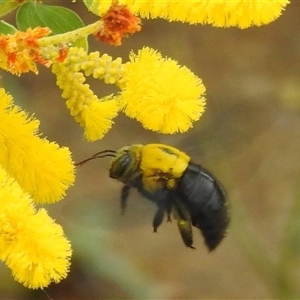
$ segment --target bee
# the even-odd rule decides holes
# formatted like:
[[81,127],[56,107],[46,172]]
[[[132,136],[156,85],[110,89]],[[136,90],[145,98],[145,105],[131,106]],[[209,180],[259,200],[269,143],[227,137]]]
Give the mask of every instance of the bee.
[[224,190],[216,178],[207,170],[200,165],[193,163],[188,155],[174,147],[162,144],[135,144],[123,147],[117,151],[111,150],[105,150],[97,153],[91,157],[76,164],[81,165],[92,159],[107,157],[113,157],[110,167],[109,176],[125,184],[122,189],[120,200],[122,213],[124,213],[126,209],[130,191],[133,187],[143,196],[156,204],[157,210],[153,219],[153,231],[156,232],[166,216],[168,221],[171,221],[171,214],[176,221],[182,240],[187,247],[194,249],[192,226],[200,230],[204,239],[205,244],[209,251],[213,250],[218,246],[225,236],[230,221],[228,205]]

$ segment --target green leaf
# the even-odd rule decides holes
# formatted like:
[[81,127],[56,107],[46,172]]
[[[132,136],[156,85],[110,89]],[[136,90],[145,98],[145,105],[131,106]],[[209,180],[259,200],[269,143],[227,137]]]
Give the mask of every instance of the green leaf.
[[[16,17],[16,21],[18,29],[25,32],[29,28],[34,28],[38,26],[50,28],[52,32],[51,35],[54,35],[68,32],[82,27],[85,25],[81,19],[76,13],[69,9],[63,7],[46,5],[39,3],[33,2],[23,4],[18,10]],[[80,47],[88,49],[87,38],[81,38],[71,43],[73,46]]]
[[[21,1],[15,0],[0,0],[0,17],[7,15],[9,13],[20,6],[22,4]],[[30,1],[28,0],[23,0],[26,1]]]
[[12,25],[2,20],[0,22],[0,33],[3,34],[13,34],[15,33],[17,29]]
[[83,0],[84,3],[88,9],[88,10],[97,15],[99,15],[99,8],[98,10],[99,4],[99,0]]

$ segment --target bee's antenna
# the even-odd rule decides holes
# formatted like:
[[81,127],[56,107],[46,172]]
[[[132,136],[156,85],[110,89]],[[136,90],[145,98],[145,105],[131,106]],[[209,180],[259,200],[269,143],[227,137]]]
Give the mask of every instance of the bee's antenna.
[[100,152],[99,152],[95,154],[89,158],[86,159],[80,162],[76,163],[75,162],[75,166],[81,166],[87,162],[94,159],[108,157],[115,157],[116,155],[116,151],[114,150],[105,150]]

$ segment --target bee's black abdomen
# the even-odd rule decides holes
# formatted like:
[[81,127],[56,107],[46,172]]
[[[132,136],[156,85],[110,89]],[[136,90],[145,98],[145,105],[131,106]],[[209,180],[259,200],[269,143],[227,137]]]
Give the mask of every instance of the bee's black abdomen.
[[192,225],[200,229],[204,238],[206,245],[210,251],[215,249],[225,236],[230,219],[225,195],[219,182],[205,169],[198,165],[191,163],[190,162],[180,181],[178,187],[178,191],[184,202],[191,216]]

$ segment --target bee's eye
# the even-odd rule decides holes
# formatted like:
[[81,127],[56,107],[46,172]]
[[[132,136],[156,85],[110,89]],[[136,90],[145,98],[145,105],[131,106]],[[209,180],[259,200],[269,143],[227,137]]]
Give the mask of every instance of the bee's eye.
[[122,155],[123,156],[118,157],[112,162],[110,170],[110,176],[111,178],[118,179],[122,177],[126,174],[126,171],[128,171],[132,165],[133,160],[134,160],[132,156],[127,152]]

